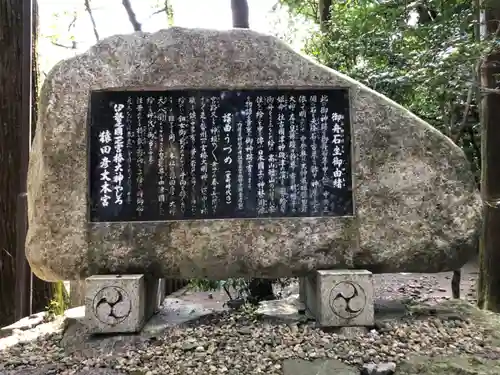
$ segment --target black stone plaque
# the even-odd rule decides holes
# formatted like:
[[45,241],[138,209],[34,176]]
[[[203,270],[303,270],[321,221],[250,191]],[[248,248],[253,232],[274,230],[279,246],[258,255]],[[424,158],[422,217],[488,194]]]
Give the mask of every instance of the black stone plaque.
[[353,215],[349,97],[348,89],[264,89],[260,90],[238,90],[116,91],[108,90],[91,92],[88,137],[89,171],[89,219],[93,222],[152,221],[209,219],[346,216]]

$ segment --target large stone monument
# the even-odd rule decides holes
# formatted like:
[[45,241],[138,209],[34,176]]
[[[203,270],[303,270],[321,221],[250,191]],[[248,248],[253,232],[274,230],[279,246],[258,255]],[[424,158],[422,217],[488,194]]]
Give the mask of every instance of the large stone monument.
[[[87,309],[99,307],[110,320],[124,322],[114,311],[137,309],[142,303],[121,303],[128,295],[158,287],[157,278],[204,278],[308,276],[302,287],[307,305],[321,316],[322,324],[365,324],[373,319],[373,311],[360,312],[371,297],[371,272],[440,272],[459,268],[473,255],[480,221],[481,202],[465,155],[451,140],[397,104],[348,77],[309,60],[275,38],[247,30],[222,31],[174,28],[151,34],[118,35],[102,41],[87,52],[59,63],[48,75],[42,89],[39,119],[29,167],[29,228],[26,253],[35,274],[44,280],[74,280],[96,275],[113,274],[104,291],[95,286],[102,277],[88,279],[94,294],[87,297]],[[135,311],[134,331],[149,314]],[[333,311],[344,308],[350,314],[328,312],[327,306]]]

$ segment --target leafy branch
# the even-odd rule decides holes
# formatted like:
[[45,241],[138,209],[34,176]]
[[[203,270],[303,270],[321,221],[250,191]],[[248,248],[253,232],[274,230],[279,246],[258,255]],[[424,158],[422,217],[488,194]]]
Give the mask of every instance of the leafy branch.
[[60,43],[53,40],[51,40],[51,43],[56,46],[67,49],[76,50],[77,48],[77,42],[75,41],[70,42],[73,44],[69,45],[65,45]]
[[479,58],[474,67],[473,72],[473,80],[468,90],[467,99],[464,109],[463,118],[456,135],[453,140],[457,143],[465,131],[468,127],[467,119],[469,114],[471,104],[474,90],[475,88],[479,87],[481,92],[489,93],[500,94],[500,90],[482,87],[480,87],[479,79],[479,71],[485,58],[492,53],[497,45],[497,39],[499,35],[500,31],[500,22],[499,22],[492,39]]
[[164,3],[164,7],[152,13],[151,16],[164,12],[166,13],[167,19],[169,26],[173,26],[174,22],[173,15],[173,10],[172,5],[171,5],[169,0],[165,0]]
[[310,34],[305,46],[305,52],[320,62],[365,84],[399,103],[447,135],[462,148],[470,161],[477,177],[480,167],[479,127],[480,117],[478,102],[482,94],[499,95],[500,87],[481,88],[479,69],[484,56],[489,51],[485,47],[491,40],[478,41],[479,27],[477,13],[479,8],[475,3],[465,0],[406,1],[402,2],[384,1],[333,1],[330,10],[331,22],[325,22],[322,28],[317,16],[318,0],[279,0],[281,4],[286,5],[292,14],[307,18],[315,23],[317,31]]

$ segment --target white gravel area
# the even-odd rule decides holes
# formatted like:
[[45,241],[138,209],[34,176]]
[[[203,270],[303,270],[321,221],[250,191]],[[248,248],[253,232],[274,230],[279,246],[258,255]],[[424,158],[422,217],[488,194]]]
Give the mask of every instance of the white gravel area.
[[379,322],[376,327],[367,332],[328,332],[314,327],[313,323],[297,324],[286,324],[257,320],[246,314],[231,312],[221,312],[184,325],[167,329],[160,336],[121,346],[117,352],[87,357],[76,352],[69,356],[60,345],[61,331],[46,336],[40,339],[11,347],[0,352],[0,374],[26,374],[43,368],[43,372],[33,372],[33,374],[93,374],[98,370],[103,373],[144,375],[163,374],[235,374],[282,374],[283,361],[290,358],[310,359],[327,358],[339,359],[348,364],[360,366],[365,363],[398,362],[411,354],[454,356],[464,354],[473,354],[490,358],[500,358],[499,349],[491,345],[488,330],[467,319],[456,316],[439,317],[427,316],[419,318],[408,316],[399,319]]

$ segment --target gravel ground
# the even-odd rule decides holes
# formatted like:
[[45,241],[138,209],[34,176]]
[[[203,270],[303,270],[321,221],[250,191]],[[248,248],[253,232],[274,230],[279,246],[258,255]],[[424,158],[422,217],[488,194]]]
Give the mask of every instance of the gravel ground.
[[[313,327],[313,323],[285,323],[262,321],[249,314],[223,311],[186,324],[168,329],[159,336],[123,347],[111,355],[84,357],[76,353],[67,356],[60,344],[62,332],[51,334],[40,340],[17,345],[0,351],[0,375],[39,375],[46,374],[111,375],[132,374],[136,375],[171,374],[233,374],[237,375],[256,374],[283,374],[283,360],[294,358],[307,359],[328,358],[339,359],[348,364],[360,367],[363,363],[398,362],[415,353],[431,356],[455,356],[469,354],[479,358],[500,359],[500,350],[491,339],[491,331],[480,322],[462,314],[425,314],[417,316],[406,315],[395,318],[378,316],[375,328],[367,332],[347,330],[328,332]],[[377,297],[396,299],[404,298],[423,301],[439,299],[450,280],[438,275],[386,275],[376,277]],[[209,299],[208,294],[190,294],[185,295],[186,300],[209,300],[213,304],[221,303],[218,293]],[[466,295],[474,281],[474,267],[463,275]]]
[[89,358],[82,358],[77,355],[66,356],[58,344],[61,337],[58,333],[42,341],[16,346],[3,352],[0,357],[0,369],[15,369],[21,374],[45,364],[54,364],[46,369],[46,374],[79,374],[82,370],[91,373],[97,368],[103,368],[126,374],[238,374],[282,374],[283,359],[296,358],[306,359],[327,358],[340,359],[348,364],[359,365],[370,362],[398,362],[411,354],[454,356],[467,353],[497,359],[500,355],[497,349],[488,344],[489,339],[487,330],[465,320],[431,317],[419,320],[408,319],[395,322],[386,322],[367,333],[354,335],[350,337],[313,328],[310,324],[297,325],[279,324],[251,321],[244,315],[225,312],[215,316],[201,319],[185,327],[178,327],[167,330],[162,336],[122,350],[114,355]]

